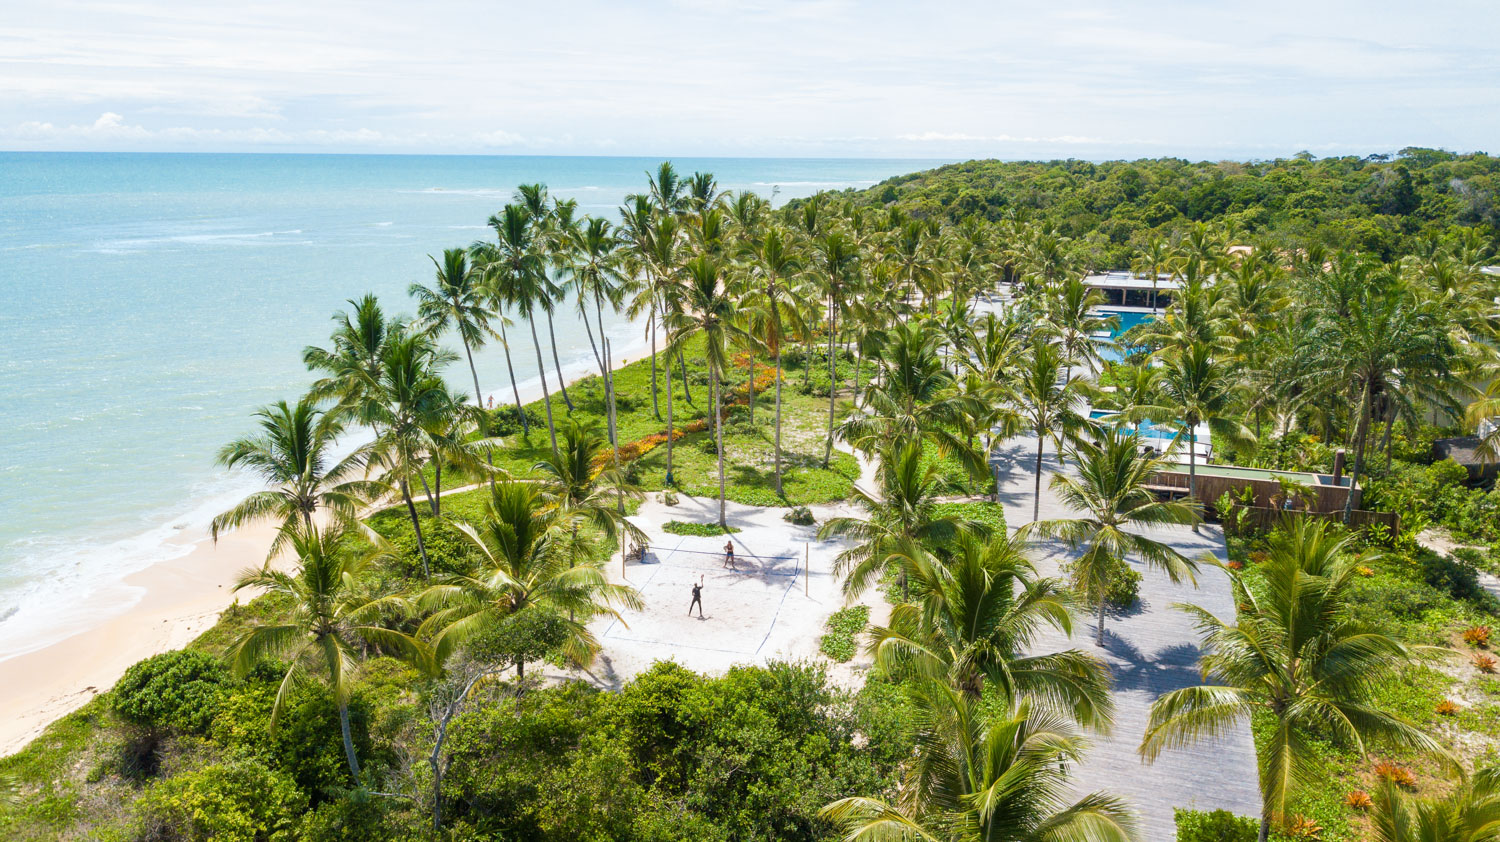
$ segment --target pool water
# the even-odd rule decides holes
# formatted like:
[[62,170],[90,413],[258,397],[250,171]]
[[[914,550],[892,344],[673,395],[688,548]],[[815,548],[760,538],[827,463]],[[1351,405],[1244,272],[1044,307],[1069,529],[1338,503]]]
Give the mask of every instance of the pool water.
[[[1155,425],[1151,421],[1147,420],[1130,426],[1142,439],[1151,439],[1168,442],[1175,438],[1177,434],[1175,430],[1167,427]],[[1103,419],[1113,414],[1110,410],[1090,410],[1090,417],[1093,421]]]
[[[1117,319],[1118,325],[1110,331],[1110,339],[1114,340],[1127,331],[1154,318],[1153,314],[1148,312],[1100,309],[1095,312],[1101,317],[1106,318],[1113,316]],[[1106,346],[1100,349],[1101,358],[1108,361],[1117,362],[1122,361],[1125,355],[1120,348]]]

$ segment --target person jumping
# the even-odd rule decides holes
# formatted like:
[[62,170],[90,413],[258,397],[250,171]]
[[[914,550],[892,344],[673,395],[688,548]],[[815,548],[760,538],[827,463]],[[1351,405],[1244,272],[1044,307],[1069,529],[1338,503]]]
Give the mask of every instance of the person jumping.
[[727,541],[724,548],[725,556],[723,566],[733,570],[737,570],[735,563],[734,547],[732,541]]
[[692,585],[692,597],[688,613],[690,617],[694,606],[697,606],[700,619],[703,619],[703,611],[701,599],[701,593],[703,586],[703,576],[701,573],[699,583]]

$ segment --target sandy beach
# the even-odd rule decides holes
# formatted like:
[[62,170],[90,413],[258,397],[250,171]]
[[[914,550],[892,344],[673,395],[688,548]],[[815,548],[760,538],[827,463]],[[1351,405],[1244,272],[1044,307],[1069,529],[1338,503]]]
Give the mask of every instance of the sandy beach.
[[218,615],[238,598],[248,600],[251,595],[231,593],[240,570],[262,564],[276,527],[264,524],[223,536],[216,544],[205,535],[183,535],[175,541],[193,545],[189,553],[152,566],[123,580],[128,587],[143,589],[144,595],[134,608],[50,646],[0,662],[0,756],[20,750],[52,722],[87,703],[93,696],[110,688],[131,664],[155,654],[183,647],[216,622]]
[[[122,580],[125,588],[144,591],[137,605],[122,613],[103,610],[100,622],[58,642],[0,662],[0,757],[19,751],[50,724],[87,703],[94,696],[111,688],[129,666],[149,656],[183,647],[215,623],[221,611],[238,601],[249,601],[257,594],[231,591],[241,571],[262,565],[275,531],[274,525],[264,524],[223,535],[215,545],[204,528],[185,531],[168,543],[192,546],[188,553],[153,565]],[[644,337],[639,342],[621,343],[617,368],[650,355]],[[598,371],[585,362],[563,367],[571,384]],[[542,398],[540,383],[521,381],[521,400],[528,402]],[[497,407],[505,404],[512,396],[509,388],[489,390]]]

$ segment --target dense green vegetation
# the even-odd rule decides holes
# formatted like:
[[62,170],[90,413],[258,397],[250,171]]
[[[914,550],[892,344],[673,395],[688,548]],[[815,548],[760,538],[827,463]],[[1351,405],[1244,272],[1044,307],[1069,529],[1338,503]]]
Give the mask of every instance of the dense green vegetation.
[[[1247,725],[1258,745],[1260,816],[1179,812],[1183,839],[1349,839],[1489,808],[1500,758],[1500,697],[1489,635],[1499,607],[1478,576],[1500,556],[1496,497],[1452,463],[1429,464],[1433,437],[1469,429],[1497,406],[1496,279],[1481,270],[1496,248],[1495,160],[1412,148],[1393,159],[1298,159],[1242,164],[972,162],[775,209],[754,194],[724,195],[706,173],[684,179],[664,164],[611,224],[527,184],[490,221],[494,240],[435,256],[433,280],[412,286],[419,319],[393,320],[372,296],[336,316],[330,343],[303,352],[318,380],[308,394],[259,412],[255,434],[225,446],[221,463],[256,473],[267,486],[216,520],[216,533],[259,520],[280,525],[276,566],[243,577],[245,597],[189,648],[138,663],[112,689],[0,764],[0,835],[19,839],[190,840],[475,839],[1129,839],[1137,830],[1128,804],[1106,792],[1077,796],[1067,771],[1086,761],[1087,734],[1115,724],[1110,670],[1092,649],[1044,647],[1040,630],[1091,628],[1102,645],[1109,606],[1136,600],[1141,562],[1178,578],[1219,572],[1174,550],[1158,530],[1226,515],[1236,615],[1197,615],[1205,683],[1162,695],[1140,740],[1145,759]],[[599,679],[597,627],[641,606],[641,594],[612,575],[620,552],[647,539],[631,515],[649,492],[717,499],[717,523],[654,525],[677,534],[725,534],[729,502],[772,507],[843,542],[834,566],[849,604],[829,618],[819,650],[861,686],[837,687],[817,663],[774,663],[708,676],[662,662],[627,680]],[[1258,529],[1241,499],[1200,501],[1196,440],[1208,429],[1215,461],[1325,471],[1342,448],[1364,509],[1399,515],[1399,525],[1349,529],[1355,503]],[[1082,274],[1110,267],[1172,280],[1164,311],[1123,338],[1118,362],[1095,336],[1110,325]],[[988,462],[995,446],[1024,433],[1037,439],[1028,455],[1031,523],[1006,524]],[[1186,499],[1161,501],[1151,482],[1161,463],[1131,430],[1142,420],[1179,434],[1189,474]],[[549,326],[563,305],[584,315],[598,374],[564,384]],[[495,341],[506,353],[513,404],[481,410],[473,351]],[[653,353],[620,367],[603,332],[606,310],[645,318]],[[1047,481],[1067,512],[1039,520],[1047,443],[1070,467]],[[1047,535],[1073,549],[1056,576],[1042,573],[1030,541]],[[513,383],[534,360],[544,397],[523,405]],[[335,461],[335,439],[358,426],[374,441]],[[1425,548],[1435,524],[1464,547],[1448,554]],[[886,624],[869,624],[871,596],[891,603]],[[1004,283],[1012,301],[998,313],[980,307]],[[1306,489],[1282,488],[1277,502],[1308,508]]]
[[1191,162],[1179,159],[1091,162],[1075,160],[1040,162],[972,161],[896,177],[852,196],[857,202],[898,208],[914,216],[959,221],[976,216],[993,221],[1012,219],[1052,225],[1060,235],[1084,242],[1090,269],[1130,269],[1152,236],[1169,237],[1194,222],[1215,223],[1237,232],[1236,237],[1270,241],[1282,246],[1319,244],[1374,253],[1388,262],[1410,252],[1421,237],[1465,226],[1481,227],[1491,240],[1500,229],[1500,158],[1480,153],[1459,155],[1439,150],[1412,148],[1398,154],[1316,159],[1308,155],[1257,162]]

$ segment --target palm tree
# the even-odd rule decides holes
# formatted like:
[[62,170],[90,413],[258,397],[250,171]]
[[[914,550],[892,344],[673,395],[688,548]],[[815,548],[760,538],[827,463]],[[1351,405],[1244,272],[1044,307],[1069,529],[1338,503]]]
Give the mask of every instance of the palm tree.
[[442,366],[457,356],[439,348],[428,335],[418,333],[402,336],[389,343],[382,357],[380,370],[365,389],[377,397],[373,416],[380,432],[371,447],[370,464],[382,472],[385,484],[398,492],[407,509],[426,578],[430,575],[430,566],[420,522],[412,494],[412,483],[425,483],[424,471],[428,458],[437,448],[431,434],[454,411],[454,404],[443,380],[436,372]]
[[[332,450],[345,427],[334,414],[318,409],[316,399],[306,396],[290,407],[284,400],[255,412],[261,428],[260,435],[238,439],[222,447],[216,461],[226,468],[245,468],[260,476],[272,488],[255,493],[213,519],[209,530],[214,541],[221,533],[260,520],[279,520],[282,526],[300,521],[305,528],[311,528],[313,515],[320,509],[330,512],[336,521],[354,523],[360,506],[380,495],[383,486],[358,478],[365,470],[370,454],[369,447],[360,447],[336,462]],[[268,552],[268,558],[276,556],[284,547],[290,533],[279,531]]]
[[1028,352],[1023,359],[1011,395],[1023,425],[1029,427],[1037,437],[1033,521],[1038,520],[1044,443],[1050,436],[1056,450],[1061,452],[1064,439],[1083,422],[1077,411],[1079,401],[1078,382],[1066,374],[1064,359],[1060,347],[1043,335],[1034,336]]
[[893,326],[885,335],[884,346],[877,362],[878,376],[867,385],[859,411],[839,426],[839,435],[862,453],[872,454],[886,442],[925,438],[944,455],[957,459],[975,477],[984,476],[989,468],[983,457],[959,433],[987,411],[982,401],[957,389],[957,383],[936,352],[939,337],[919,320]]
[[836,536],[850,538],[856,543],[835,558],[834,573],[845,578],[843,589],[850,600],[859,596],[894,564],[900,571],[904,599],[909,598],[911,572],[923,547],[931,548],[946,544],[965,531],[987,536],[988,528],[981,523],[956,515],[940,515],[936,508],[939,498],[950,490],[938,464],[926,459],[922,440],[889,441],[881,451],[876,474],[878,494],[853,486],[854,504],[865,511],[867,517],[836,517],[828,519],[818,532],[819,541]]
[[1030,656],[1039,629],[1048,625],[1070,635],[1072,598],[1056,579],[1039,578],[1021,539],[998,534],[987,540],[963,532],[933,553],[923,552],[912,566],[912,587],[921,599],[893,606],[889,626],[870,629],[870,649],[883,668],[895,674],[908,670],[925,678],[943,681],[978,700],[986,685],[999,691],[1002,699],[1039,698],[1069,712],[1082,724],[1107,730],[1111,720],[1108,669],[1100,660],[1077,650]]
[[528,322],[533,339],[552,449],[557,452],[556,426],[550,400],[550,394],[535,318],[538,309],[548,309],[551,301],[551,285],[546,276],[546,266],[537,245],[529,215],[521,205],[507,204],[500,215],[491,217],[490,224],[498,231],[500,259],[504,268],[497,276],[496,296],[503,302],[515,305]]
[[[620,241],[612,232],[610,223],[605,219],[590,217],[585,224],[574,233],[577,259],[571,269],[571,284],[577,294],[577,307],[587,333],[604,385],[608,407],[607,416],[610,444],[617,444],[615,398],[612,367],[601,352],[600,346],[605,340],[602,316],[604,302],[609,301],[612,311],[619,306],[624,285],[619,249]],[[595,340],[594,328],[590,324],[588,309],[592,306],[596,321],[599,342]]]
[[560,366],[553,322],[553,308],[566,297],[563,288],[552,281],[550,268],[564,269],[571,260],[571,235],[576,226],[574,218],[577,206],[575,201],[555,202],[550,205],[546,184],[519,184],[513,196],[513,202],[521,205],[530,221],[533,247],[537,250],[541,271],[535,282],[537,286],[537,301],[546,317],[552,355],[561,393],[570,413],[574,408],[567,390],[567,385]]
[[725,495],[726,491],[723,438],[722,394],[724,382],[723,373],[727,365],[727,340],[742,333],[736,323],[734,299],[726,289],[723,264],[718,258],[705,254],[700,254],[687,262],[683,269],[682,308],[668,312],[668,355],[680,353],[688,341],[701,339],[704,345],[704,355],[708,365],[719,480],[719,526],[727,528]]
[[452,329],[458,334],[464,349],[475,387],[474,397],[476,406],[482,406],[483,397],[472,355],[473,349],[482,348],[490,333],[489,322],[494,315],[489,306],[488,296],[481,283],[482,275],[479,267],[470,265],[469,254],[463,249],[445,249],[441,263],[429,256],[437,271],[431,288],[414,282],[407,292],[417,300],[417,312],[427,328],[440,333]]
[[[615,540],[621,531],[641,545],[647,541],[645,534],[624,517],[624,499],[640,500],[644,496],[641,489],[628,482],[619,469],[617,451],[609,447],[606,437],[600,433],[595,422],[583,423],[573,418],[567,418],[561,428],[563,446],[558,454],[549,456],[534,466],[543,476],[543,499],[563,512],[572,520],[574,534],[583,523],[590,524],[607,538]],[[614,464],[606,468],[605,463],[612,455]]]
[[1130,555],[1140,556],[1147,564],[1162,569],[1175,584],[1183,579],[1194,580],[1198,565],[1167,544],[1132,530],[1162,526],[1195,524],[1199,519],[1193,507],[1181,503],[1159,501],[1149,486],[1152,474],[1164,468],[1162,461],[1142,454],[1138,436],[1116,427],[1098,430],[1097,442],[1078,439],[1069,450],[1069,458],[1077,464],[1078,478],[1059,473],[1053,476],[1050,484],[1066,507],[1080,513],[1079,518],[1036,521],[1019,529],[1019,536],[1043,535],[1064,540],[1074,549],[1084,547],[1083,553],[1073,563],[1073,574],[1081,592],[1097,607],[1096,643],[1103,647],[1107,596],[1118,567]]
[[329,349],[309,345],[304,349],[303,360],[309,369],[323,374],[311,387],[308,394],[314,400],[333,400],[337,402],[334,413],[362,424],[371,423],[374,400],[366,387],[377,377],[381,358],[388,342],[405,331],[404,325],[396,319],[387,319],[375,295],[368,294],[357,300],[349,300],[354,314],[341,311],[334,315],[335,329]]
[[835,398],[839,381],[837,374],[835,350],[838,331],[838,318],[848,287],[854,282],[854,275],[860,258],[858,245],[854,238],[840,227],[828,231],[814,241],[814,270],[821,281],[828,318],[828,342],[829,390],[828,428],[823,467],[828,467],[832,453],[835,418]]
[[1269,558],[1254,568],[1257,585],[1252,587],[1245,572],[1229,571],[1240,616],[1234,626],[1193,605],[1181,607],[1197,619],[1204,653],[1200,664],[1205,678],[1219,683],[1179,689],[1160,696],[1153,705],[1139,753],[1150,763],[1164,751],[1230,733],[1261,711],[1276,722],[1268,742],[1257,752],[1263,805],[1259,839],[1266,842],[1272,824],[1284,821],[1289,801],[1313,772],[1311,734],[1324,734],[1353,745],[1362,756],[1370,739],[1445,755],[1437,742],[1405,720],[1372,706],[1373,689],[1414,658],[1408,646],[1358,617],[1351,601],[1353,584],[1365,559],[1355,554],[1352,537],[1324,521],[1301,517],[1289,521],[1270,537]]
[[1146,421],[1178,427],[1177,440],[1186,437],[1189,453],[1189,497],[1194,504],[1202,505],[1197,494],[1196,469],[1196,447],[1199,424],[1207,426],[1216,448],[1224,449],[1235,446],[1246,446],[1254,441],[1254,434],[1232,414],[1235,403],[1235,381],[1227,365],[1218,359],[1212,346],[1205,341],[1193,341],[1184,346],[1169,348],[1159,355],[1164,362],[1158,389],[1162,404],[1141,406],[1122,414],[1122,418],[1136,422]]
[[1076,363],[1097,366],[1101,358],[1093,335],[1118,326],[1118,316],[1101,317],[1094,314],[1096,308],[1104,303],[1103,294],[1085,284],[1081,278],[1069,277],[1058,284],[1047,303],[1049,320],[1056,328],[1067,364],[1066,375],[1071,378],[1071,366]]
[[343,526],[335,525],[322,529],[293,522],[281,530],[299,562],[295,573],[263,568],[244,571],[234,590],[253,588],[280,597],[283,610],[273,623],[248,627],[227,650],[226,657],[236,675],[244,676],[264,659],[271,658],[287,665],[271,711],[271,724],[274,728],[292,690],[320,674],[338,708],[343,745],[351,775],[358,782],[360,770],[351,735],[348,709],[357,663],[364,646],[371,645],[403,655],[426,669],[430,664],[429,653],[420,641],[379,624],[384,611],[404,605],[401,596],[368,597],[358,589],[358,582],[372,560],[389,552],[387,547],[360,548]]
[[908,690],[915,707],[916,753],[906,769],[896,804],[874,797],[849,797],[827,804],[820,814],[842,828],[845,839],[866,842],[904,841],[957,842],[1084,840],[1091,842],[1127,842],[1133,838],[1133,823],[1126,805],[1118,798],[1096,793],[1066,805],[1069,788],[1065,767],[1082,761],[1084,742],[1065,716],[1040,709],[1024,698],[1003,707],[980,701],[940,682],[920,681]]
[[1426,375],[1445,375],[1455,351],[1440,314],[1411,295],[1391,273],[1362,262],[1352,270],[1359,282],[1351,285],[1352,300],[1340,318],[1326,312],[1314,331],[1322,369],[1349,386],[1359,402],[1350,411],[1354,453],[1350,492],[1346,499],[1344,519],[1347,523],[1363,468],[1373,403],[1378,392],[1391,390],[1403,377],[1412,382]]
[[[492,311],[491,324],[499,327],[498,334],[507,365],[507,375],[512,387],[514,405],[525,436],[529,437],[530,428],[529,418],[522,407],[506,330],[512,323],[503,310],[510,304],[507,279],[512,269],[504,252],[496,245],[476,241],[469,249],[472,261],[480,269],[483,289],[490,302]],[[498,231],[503,224],[503,216],[491,216],[488,223]]]
[[1418,799],[1404,792],[1390,781],[1383,781],[1376,791],[1370,822],[1374,842],[1495,842],[1500,839],[1500,767],[1491,767],[1477,772],[1446,795],[1435,798]]
[[1138,275],[1144,274],[1150,278],[1152,284],[1151,307],[1154,312],[1157,308],[1157,289],[1160,276],[1171,260],[1171,252],[1165,240],[1158,236],[1154,236],[1149,239],[1132,265],[1132,271]]
[[[615,603],[638,609],[641,603],[633,588],[608,582],[603,561],[570,534],[577,515],[560,506],[548,504],[538,484],[506,478],[493,486],[481,521],[457,525],[481,557],[481,568],[472,574],[450,576],[426,589],[418,598],[419,607],[432,612],[417,633],[432,642],[439,664],[469,639],[532,607],[553,611],[564,620],[567,635],[562,650],[575,663],[587,667],[601,646],[587,626],[591,620],[606,615],[618,618]],[[524,676],[525,661],[517,661],[517,676]]]
[[[746,240],[744,251],[747,258],[746,281],[748,288],[744,303],[749,323],[774,357],[776,392],[775,398],[774,471],[775,493],[782,496],[782,349],[788,338],[788,329],[802,328],[800,311],[792,297],[794,290],[793,281],[802,268],[801,259],[784,229],[774,225],[766,228],[760,236],[751,236]],[[751,382],[753,408],[753,368]]]

